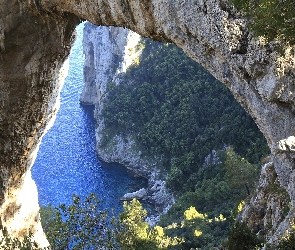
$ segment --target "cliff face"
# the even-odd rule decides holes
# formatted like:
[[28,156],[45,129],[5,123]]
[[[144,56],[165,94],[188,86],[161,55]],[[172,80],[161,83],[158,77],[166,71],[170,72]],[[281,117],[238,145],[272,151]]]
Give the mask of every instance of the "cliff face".
[[106,90],[106,85],[112,78],[115,74],[117,69],[119,70],[119,63],[123,55],[127,37],[130,31],[127,29],[111,27],[110,28],[104,27],[98,27],[88,22],[85,26],[83,34],[83,48],[85,56],[84,71],[84,79],[85,83],[83,91],[80,98],[80,101],[85,104],[99,104],[102,97]]
[[57,111],[58,106],[56,101],[58,98],[64,73],[60,70],[68,54],[74,37],[72,33],[79,19],[73,15],[40,15],[35,7],[33,12],[27,1],[4,1],[0,0],[0,117],[0,229],[6,228],[8,232],[15,236],[26,234],[31,230],[40,244],[46,245],[48,241],[44,238],[39,219],[39,211],[36,186],[31,178],[30,169],[35,158],[38,146],[45,130]]
[[[144,36],[159,40],[173,42],[212,73],[219,80],[227,85],[236,98],[254,119],[265,136],[271,149],[274,166],[279,182],[287,191],[291,199],[291,209],[285,220],[280,224],[285,223],[294,217],[295,195],[295,181],[294,160],[295,156],[294,71],[294,52],[288,47],[283,55],[276,52],[272,44],[265,44],[263,39],[254,40],[247,27],[247,21],[224,0],[197,0],[181,1],[154,0],[150,1],[140,0],[134,1],[104,0],[93,1],[55,0],[24,1],[16,0],[0,0],[0,140],[0,187],[1,223],[3,227],[10,227],[9,220],[14,221],[18,212],[23,206],[15,203],[24,184],[24,180],[33,161],[35,152],[46,127],[54,113],[59,89],[59,71],[68,53],[72,39],[72,32],[79,19],[86,19],[98,25],[110,25],[127,27]],[[21,226],[11,226],[11,231],[21,232]],[[35,227],[35,222],[28,222],[26,228]],[[31,211],[26,212],[29,217],[36,214]]]
[[288,194],[284,188],[280,186],[274,167],[273,162],[267,162],[262,168],[260,178],[255,192],[249,203],[245,204],[243,209],[239,216],[239,219],[245,221],[252,230],[256,233],[264,238],[270,243],[278,240],[277,236],[289,230],[290,225],[284,221],[290,209],[290,199]]
[[[110,143],[104,147],[100,147],[104,125],[103,120],[100,120],[100,116],[104,98],[107,94],[107,84],[111,81],[115,82],[120,85],[120,76],[125,73],[128,68],[140,55],[141,51],[136,48],[139,42],[141,37],[137,34],[127,29],[112,27],[99,27],[87,22],[84,29],[83,44],[85,57],[84,70],[84,79],[85,83],[83,91],[81,95],[80,102],[87,104],[95,104],[96,134],[96,150],[99,157],[106,162],[116,162],[124,165],[135,173],[148,179],[148,188],[141,198],[145,199],[155,204],[156,211],[160,213],[170,208],[174,202],[174,198],[165,187],[165,182],[160,179],[160,172],[156,166],[156,159],[142,159],[140,151],[136,150],[135,143],[130,136],[126,139],[119,136],[114,137]],[[156,222],[157,218],[150,218],[152,223]],[[125,196],[133,197],[134,194]]]

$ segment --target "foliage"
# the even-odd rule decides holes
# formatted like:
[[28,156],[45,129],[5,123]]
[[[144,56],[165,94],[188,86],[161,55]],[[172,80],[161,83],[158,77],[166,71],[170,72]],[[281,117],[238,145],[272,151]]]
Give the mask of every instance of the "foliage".
[[288,236],[288,237],[283,238],[278,245],[278,249],[281,250],[295,250],[295,233],[293,230]]
[[7,232],[6,230],[3,230],[3,236],[0,240],[0,249],[5,250],[41,250],[38,246],[36,242],[34,241],[32,233],[30,233],[27,235],[21,240],[15,237],[11,237]]
[[99,210],[100,202],[92,193],[82,201],[78,196],[74,195],[72,205],[67,205],[63,204],[56,208],[49,206],[45,208],[43,207],[41,213],[41,220],[52,249],[93,249],[98,246],[98,249],[147,250],[166,249],[170,246],[176,245],[182,242],[182,239],[175,237],[168,237],[165,233],[163,228],[159,226],[151,228],[148,223],[144,221],[147,215],[147,211],[143,208],[139,201],[135,199],[130,202],[124,202],[123,207],[124,211],[120,214],[118,218],[107,219],[108,217],[107,212]]
[[255,234],[251,232],[251,231],[247,226],[245,222],[236,222],[232,228],[231,228],[227,243],[228,245],[228,249],[231,250],[237,250],[235,249],[244,250],[249,250],[260,249],[262,242]]
[[[56,222],[57,218],[57,209],[50,204],[48,206],[44,206],[40,207],[40,210],[41,224],[44,231],[49,233],[50,230],[55,227]],[[49,238],[50,234],[46,237]]]
[[171,247],[168,249],[201,249],[206,250],[213,249],[220,245],[220,239],[225,238],[225,234],[227,225],[227,219],[221,214],[215,217],[211,218],[206,214],[199,212],[195,207],[191,206],[185,210],[180,219],[164,227],[167,234],[171,237],[176,236],[181,237],[185,240],[182,243]]
[[253,121],[238,104],[225,86],[216,80],[198,64],[190,59],[179,49],[175,46],[170,44],[152,42],[145,39],[145,46],[140,64],[132,67],[122,77],[122,83],[118,85],[112,82],[108,84],[102,112],[105,126],[101,147],[106,147],[115,134],[126,136],[131,134],[136,141],[137,146],[144,156],[156,156],[162,159],[162,165],[169,173],[167,181],[167,186],[179,193],[193,191],[196,183],[195,175],[203,164],[204,157],[210,153],[212,149],[221,148],[225,145],[232,145],[239,154],[253,162],[258,162],[263,155],[268,153],[268,148],[265,139]]
[[139,201],[133,199],[129,204],[126,202],[123,203],[124,212],[120,214],[120,219],[118,225],[118,229],[121,234],[116,234],[116,239],[122,249],[139,249],[139,247],[146,245],[147,249],[152,249],[157,247],[153,242],[149,241],[147,235],[147,230],[149,227],[148,223],[144,222],[143,219],[147,216],[147,211],[143,209]]
[[130,203],[124,202],[123,206],[124,212],[120,214],[119,220],[116,225],[118,232],[116,235],[116,240],[122,250],[146,250],[167,249],[168,246],[178,245],[182,240],[177,237],[171,238],[165,235],[164,229],[159,226],[153,227],[155,228],[150,228],[148,223],[143,221],[147,215],[147,211],[143,209],[139,201],[134,198]]
[[264,36],[268,41],[272,41],[275,39],[279,39],[283,41],[288,42],[293,46],[295,43],[295,35],[294,37],[295,27],[294,15],[295,9],[295,1],[291,0],[283,0],[285,1],[277,0],[231,0],[234,5],[240,10],[244,11],[253,21],[250,26],[256,36]]
[[106,211],[100,209],[100,201],[96,198],[94,194],[91,194],[82,201],[79,196],[73,195],[72,204],[70,205],[63,204],[54,209],[50,206],[41,210],[41,222],[47,236],[48,241],[53,249],[88,249],[95,246],[102,247],[112,247],[114,243],[111,238],[113,237],[109,225],[110,225]]
[[241,157],[234,152],[232,148],[229,148],[226,153],[225,168],[226,173],[225,174],[225,179],[229,185],[230,189],[235,190],[235,192],[240,198],[242,193],[246,193],[242,196],[250,195],[250,190],[254,188],[259,175],[260,170],[257,165],[249,163],[246,159]]
[[[139,65],[134,65],[121,76],[121,82],[118,86],[112,82],[108,84],[101,116],[105,124],[101,147],[108,148],[111,144],[112,139],[115,135],[130,136],[135,139],[137,149],[142,153],[142,157],[155,157],[161,160],[162,166],[168,174],[167,185],[178,197],[177,201],[167,214],[162,217],[160,225],[170,237],[178,236],[186,240],[181,244],[168,247],[172,249],[186,249],[198,247],[205,249],[218,246],[228,233],[231,220],[238,204],[251,192],[259,170],[258,166],[252,163],[258,163],[263,156],[269,153],[265,139],[253,121],[245,112],[235,100],[227,88],[215,79],[198,64],[186,56],[183,51],[171,44],[154,42],[146,39],[140,43],[144,47]],[[218,151],[219,164],[215,165],[203,166],[204,158],[214,149],[222,149],[226,145],[231,145],[236,150],[230,149],[227,154],[222,151]],[[194,207],[199,213],[208,215],[207,219],[186,220],[184,213],[189,207]],[[235,186],[236,180],[240,178],[242,174],[246,174],[248,180],[244,180]],[[214,221],[222,215],[227,220],[221,221]]]
[[[230,226],[234,221],[238,211],[241,207],[242,201],[249,195],[245,187],[245,183],[248,185],[249,191],[253,191],[254,183],[257,178],[259,169],[257,165],[251,164],[234,152],[230,147],[225,154],[224,163],[219,164],[200,169],[196,177],[197,180],[194,192],[186,192],[172,207],[167,214],[162,216],[160,223],[161,226],[166,227],[174,223],[181,226],[175,227],[167,231],[167,235],[171,236],[180,235],[185,239],[184,246],[188,248],[195,247],[200,247],[203,249],[210,249],[213,247],[218,247],[222,241],[226,239]],[[247,175],[248,181],[242,180],[244,177],[243,173]],[[183,223],[183,221],[194,221],[194,223]],[[194,232],[196,229],[199,233],[198,237]],[[197,228],[197,225],[202,228]],[[192,218],[197,220],[190,220]]]

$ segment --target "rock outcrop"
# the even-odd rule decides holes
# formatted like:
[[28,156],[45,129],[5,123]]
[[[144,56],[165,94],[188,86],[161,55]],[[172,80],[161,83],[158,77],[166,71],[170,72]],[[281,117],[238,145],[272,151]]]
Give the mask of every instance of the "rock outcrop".
[[40,244],[44,246],[48,244],[43,234],[39,218],[39,208],[36,188],[31,177],[30,170],[36,155],[41,138],[52,121],[58,108],[58,98],[63,77],[62,66],[69,52],[74,39],[73,32],[75,27],[79,22],[79,18],[72,14],[60,15],[49,14],[41,15],[37,7],[28,1],[4,1],[0,0],[0,118],[0,229],[6,228],[8,233],[15,237],[32,232]]
[[125,194],[121,199],[123,201],[129,201],[135,199],[141,200],[145,198],[147,195],[147,190],[144,188],[142,188],[137,191],[130,193]]
[[[22,204],[16,204],[16,200],[24,184],[25,178],[34,158],[35,152],[46,127],[54,115],[59,88],[58,79],[61,66],[69,52],[74,26],[82,19],[86,19],[97,25],[117,26],[126,27],[144,36],[163,41],[173,42],[212,73],[216,78],[227,85],[235,97],[254,119],[265,136],[271,149],[273,163],[280,183],[290,196],[291,202],[291,209],[283,222],[294,218],[295,196],[295,151],[294,72],[294,50],[286,48],[283,54],[277,52],[274,44],[266,44],[263,39],[254,39],[247,27],[247,20],[232,8],[226,0],[177,0],[173,1],[161,0],[140,0],[130,1],[112,0],[82,1],[66,0],[0,0],[0,156],[0,187],[1,225],[16,235],[24,231],[21,225],[15,226],[7,221],[15,219],[17,214],[22,208]],[[35,231],[35,223],[31,222],[25,226]],[[27,212],[28,217],[34,215],[33,210]]]
[[272,236],[278,231],[282,234],[291,227],[292,221],[285,220],[286,217],[290,209],[290,199],[288,194],[286,190],[282,187],[281,187],[279,182],[272,162],[267,162],[263,166],[258,184],[253,196],[251,199],[244,207],[238,218],[238,219],[246,222],[253,232],[270,242],[276,242],[278,238]]
[[128,35],[130,31],[127,29],[111,27],[99,27],[87,22],[83,32],[83,48],[85,56],[84,71],[84,81],[85,83],[83,91],[80,98],[80,102],[84,104],[95,104],[99,109],[100,107],[102,95],[106,92],[106,84],[111,80],[112,80],[117,70],[119,70],[119,64],[123,55]]

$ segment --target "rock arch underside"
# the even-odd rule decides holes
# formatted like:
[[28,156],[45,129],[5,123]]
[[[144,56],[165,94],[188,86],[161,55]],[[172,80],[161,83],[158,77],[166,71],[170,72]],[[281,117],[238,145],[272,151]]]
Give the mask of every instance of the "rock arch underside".
[[39,222],[37,192],[29,171],[34,159],[42,136],[53,119],[58,107],[58,98],[63,75],[62,66],[70,51],[74,38],[73,32],[76,25],[84,19],[98,25],[126,27],[145,37],[149,37],[159,41],[166,41],[174,43],[213,74],[217,79],[226,84],[238,101],[254,119],[266,138],[271,151],[271,157],[280,183],[289,193],[291,200],[291,209],[285,220],[278,225],[278,230],[270,240],[275,239],[283,229],[288,229],[292,220],[295,216],[293,211],[295,207],[295,189],[294,185],[295,171],[295,107],[294,103],[295,79],[294,51],[288,47],[283,54],[274,49],[275,44],[266,44],[263,39],[254,39],[247,27],[249,23],[225,0],[78,0],[0,0],[0,212],[0,229],[6,228],[13,235],[20,236],[30,230],[35,233],[36,239],[41,245],[47,245]]

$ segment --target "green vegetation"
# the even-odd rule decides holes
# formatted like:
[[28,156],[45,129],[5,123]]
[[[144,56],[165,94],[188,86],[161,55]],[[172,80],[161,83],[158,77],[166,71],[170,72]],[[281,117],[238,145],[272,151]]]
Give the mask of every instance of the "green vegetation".
[[[199,65],[190,59],[179,49],[171,44],[153,42],[144,38],[140,45],[144,48],[139,63],[130,68],[126,74],[122,76],[122,84],[116,86],[112,81],[108,84],[101,117],[105,120],[105,128],[101,146],[108,148],[114,135],[131,136],[136,140],[136,148],[142,152],[142,156],[161,159],[161,167],[168,175],[167,184],[178,198],[177,202],[161,220],[157,227],[150,228],[144,220],[146,213],[137,200],[124,204],[124,211],[119,218],[110,218],[105,211],[100,209],[99,202],[93,195],[82,201],[79,197],[74,196],[72,205],[68,206],[62,205],[58,208],[46,207],[41,210],[42,224],[53,249],[86,249],[90,247],[104,247],[108,249],[181,249],[199,248],[205,250],[219,246],[227,237],[240,203],[253,191],[255,181],[258,177],[260,159],[269,152],[264,138],[252,120],[234,99],[228,89],[214,78]],[[217,150],[219,163],[203,166],[204,159],[213,149]],[[223,149],[230,144],[233,148]]]
[[282,1],[280,0],[231,0],[231,1],[237,9],[241,10],[253,21],[250,23],[250,27],[256,36],[263,36],[269,41],[273,41],[274,39],[278,39],[289,44],[294,45],[295,43],[295,35],[294,37],[295,27],[294,15],[295,9],[295,0],[286,0]]
[[149,250],[166,249],[170,246],[178,245],[183,239],[176,237],[168,237],[165,233],[163,228],[159,226],[151,228],[148,223],[144,221],[147,215],[147,211],[143,208],[139,201],[135,199],[129,202],[124,202],[123,206],[124,210],[119,216],[119,218],[114,217],[110,218],[105,210],[100,210],[100,201],[92,194],[83,200],[74,194],[73,198],[73,203],[70,205],[63,204],[56,208],[50,206],[41,208],[41,219],[43,227],[52,249],[93,249],[96,247],[99,249],[144,250]]
[[[205,213],[198,212],[196,208],[191,206],[182,213],[180,220],[164,227],[159,225],[151,228],[148,223],[144,221],[148,212],[143,209],[139,201],[135,199],[129,202],[124,202],[123,206],[124,210],[117,219],[116,217],[109,218],[105,210],[99,210],[100,201],[92,194],[83,201],[78,196],[73,196],[73,203],[70,205],[63,204],[56,208],[50,206],[42,208],[41,213],[42,224],[52,249],[92,249],[96,247],[105,249],[138,250],[176,249],[175,250],[196,248],[208,250],[220,245],[222,240],[226,240],[224,244],[230,249],[254,249],[250,247],[261,245],[261,241],[248,229],[244,223],[235,223],[231,230],[228,240],[224,232],[228,232],[228,225],[232,218],[226,218],[222,213],[215,217]],[[19,249],[39,249],[32,247]]]
[[[205,168],[200,169],[196,177],[197,181],[194,192],[187,192],[179,198],[176,204],[169,210],[167,214],[161,217],[160,225],[167,228],[166,233],[170,236],[181,235],[186,241],[182,243],[183,249],[189,249],[194,247],[198,247],[202,249],[212,249],[212,247],[217,247],[228,237],[229,229],[233,224],[236,216],[241,209],[238,205],[243,200],[247,198],[249,192],[253,192],[254,186],[258,176],[258,166],[250,163],[238,155],[230,148],[224,155],[223,163]],[[200,213],[206,216],[201,220],[199,218],[186,223],[186,210],[191,207]],[[249,175],[246,181],[241,178],[241,174]],[[201,233],[196,237],[195,230]],[[170,226],[174,224],[178,226],[173,228]]]
[[115,238],[121,250],[149,250],[166,249],[170,246],[175,246],[182,242],[182,239],[177,237],[170,237],[166,236],[163,228],[159,226],[155,226],[154,228],[150,228],[149,224],[143,220],[147,217],[147,211],[143,209],[139,201],[135,199],[130,202],[131,203],[124,202],[123,206],[124,212],[120,214],[119,219],[115,224],[117,229],[116,236]]
[[253,233],[251,231],[244,222],[236,222],[232,228],[230,232],[229,237],[227,242],[228,248],[228,250],[238,250],[236,249],[243,250],[248,250],[261,249],[262,245],[262,240],[260,239]]
[[107,95],[105,99],[102,114],[105,124],[105,130],[101,146],[106,147],[115,134],[125,136],[131,134],[136,141],[138,147],[141,151],[143,156],[156,156],[161,158],[163,167],[169,172],[168,186],[180,193],[194,190],[195,182],[194,177],[203,163],[204,157],[210,153],[212,149],[220,149],[227,145],[233,146],[236,152],[253,163],[258,163],[261,157],[269,152],[265,140],[253,121],[245,112],[235,100],[227,88],[215,79],[198,64],[190,59],[179,49],[175,46],[170,44],[152,42],[145,39],[145,46],[140,64],[131,68],[122,78],[122,83],[116,87],[115,83],[110,82],[107,88]]
[[[124,210],[117,219],[116,217],[109,218],[105,210],[99,210],[100,202],[93,194],[83,200],[74,194],[72,204],[68,205],[63,204],[58,207],[42,207],[41,214],[41,221],[51,245],[49,248],[39,248],[33,240],[32,233],[22,239],[12,238],[4,232],[5,237],[1,239],[1,249],[8,250],[35,250],[58,249],[94,249],[149,250],[172,249],[178,250],[189,249],[215,249],[216,243],[220,244],[219,237],[223,236],[222,249],[234,250],[238,249],[247,250],[261,249],[263,245],[262,240],[249,230],[245,222],[235,222],[230,230],[228,239],[224,237],[224,230],[227,231],[227,225],[228,219],[221,214],[217,217],[211,218],[208,214],[198,212],[195,207],[191,206],[185,210],[179,223],[175,222],[166,227],[156,226],[152,228],[144,220],[148,212],[143,209],[139,201],[135,199],[129,202],[124,202],[123,206]],[[276,249],[284,250],[291,249],[295,249],[294,240],[294,232],[291,232],[287,237],[283,238]],[[95,223],[91,220],[94,219]]]
[[277,248],[279,250],[295,250],[295,233],[293,230],[289,235],[281,240]]
[[[12,237],[5,231],[7,230],[3,230],[3,236],[4,237],[0,238],[0,249],[3,250],[17,250],[15,249],[24,250],[41,250],[34,240],[31,233],[30,233],[23,238],[24,239],[20,239],[13,237]],[[42,250],[46,250],[47,249],[42,249]]]
[[[175,194],[178,198],[177,202],[161,220],[160,225],[170,237],[178,236],[184,239],[183,243],[168,249],[186,249],[198,247],[202,249],[207,249],[218,246],[227,236],[233,217],[236,212],[238,204],[253,191],[254,183],[258,178],[260,158],[270,153],[265,140],[253,121],[245,112],[235,100],[227,88],[215,79],[198,64],[186,56],[182,51],[172,44],[153,42],[145,38],[141,43],[144,47],[139,64],[133,65],[121,78],[122,82],[119,86],[112,82],[108,83],[102,114],[105,124],[101,147],[108,148],[114,135],[131,136],[135,140],[137,149],[142,152],[142,156],[161,159],[161,166],[168,174],[167,185]],[[214,149],[218,149],[219,164],[203,167],[204,159]],[[206,214],[203,219],[197,218],[190,220],[185,219],[185,213],[191,206],[199,213]],[[224,152],[225,145],[234,147]],[[225,218],[218,221],[214,218]]]
[[45,250],[49,249],[72,250],[100,249],[141,250],[150,250],[167,249],[171,246],[179,245],[183,240],[178,237],[170,237],[166,235],[163,228],[159,226],[151,228],[148,223],[144,221],[147,215],[147,211],[143,208],[139,201],[135,199],[129,202],[124,202],[123,206],[124,210],[119,216],[119,218],[114,217],[109,218],[107,211],[100,209],[101,204],[94,194],[91,194],[83,200],[74,194],[72,204],[68,205],[62,204],[57,207],[48,206],[41,208],[40,212],[42,225],[51,247],[40,249],[33,240],[32,234],[26,235],[22,241],[17,238],[13,238],[4,232],[4,237],[0,239],[0,249],[7,250]]
[[78,196],[74,195],[72,200],[72,204],[68,206],[62,203],[57,209],[50,206],[44,207],[40,210],[42,226],[47,236],[48,241],[53,249],[74,249],[88,249],[95,246],[100,247],[113,248],[113,233],[110,229],[110,220],[108,219],[108,215],[106,211],[100,209],[100,201],[92,194],[82,200]]

